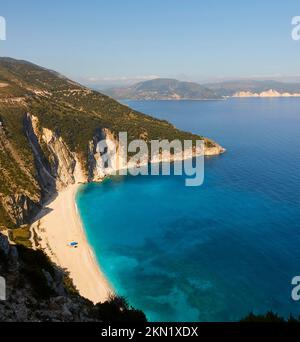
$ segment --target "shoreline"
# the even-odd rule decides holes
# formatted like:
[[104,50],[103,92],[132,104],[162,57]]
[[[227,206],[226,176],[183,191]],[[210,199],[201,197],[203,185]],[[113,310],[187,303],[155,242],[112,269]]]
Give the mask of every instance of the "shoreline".
[[[90,300],[94,303],[105,302],[114,291],[113,288],[103,273],[94,253],[92,246],[88,242],[85,230],[76,203],[76,195],[79,188],[84,182],[78,182],[68,186],[53,196],[53,198],[43,205],[42,209],[31,226],[32,237],[36,233],[38,237],[38,247],[42,248],[52,261],[67,272],[72,280],[80,295]],[[174,157],[173,162],[187,159],[194,158],[194,151],[191,154],[182,156],[178,158]],[[219,150],[216,154],[220,155],[227,150],[218,145]],[[75,248],[70,246],[70,242],[77,242],[78,246]],[[206,157],[215,155],[215,153],[204,154]],[[153,160],[149,163],[163,162]],[[34,239],[30,238],[35,246]],[[207,150],[211,150],[215,152],[215,148]],[[143,162],[139,167],[143,166]],[[83,180],[84,178],[78,177]]]
[[[42,210],[31,229],[36,231],[40,239],[39,243],[41,248],[43,249],[53,262],[68,272],[75,286],[81,295],[95,303],[102,302],[108,299],[109,295],[114,292],[108,281],[102,272],[99,264],[97,261],[92,248],[88,242],[82,221],[77,208],[75,196],[81,184],[74,185],[70,185],[65,189],[59,192],[56,197],[44,205]],[[69,243],[75,241],[78,243],[78,248],[70,247]]]

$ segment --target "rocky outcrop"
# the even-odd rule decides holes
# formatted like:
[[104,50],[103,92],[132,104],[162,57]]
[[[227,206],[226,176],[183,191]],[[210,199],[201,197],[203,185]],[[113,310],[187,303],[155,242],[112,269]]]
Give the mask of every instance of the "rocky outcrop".
[[122,155],[121,151],[121,147],[119,141],[109,129],[104,128],[96,130],[93,140],[89,144],[89,176],[87,180],[97,182],[119,170],[127,164],[126,158]]
[[104,303],[95,305],[88,300],[80,296],[65,271],[54,265],[42,251],[36,251],[19,246],[12,246],[8,241],[7,237],[0,233],[0,274],[1,278],[0,315],[0,322],[76,322],[127,321],[146,322],[145,316],[142,312],[133,309],[121,298],[117,297],[113,297]]
[[69,184],[74,184],[75,182],[74,172],[76,164],[76,160],[63,140],[50,130],[43,127],[41,137],[38,138],[42,140],[41,145],[47,147],[48,157],[48,161],[50,165],[50,172],[55,180],[56,190],[60,190],[65,187]]
[[[5,279],[6,297],[2,302],[0,299],[0,321],[24,322],[29,321],[97,321],[94,311],[93,304],[82,298],[76,293],[70,294],[64,285],[65,276],[63,271],[45,262],[48,259],[40,252],[33,251],[22,248],[19,252],[17,247],[9,244],[7,237],[0,233],[0,275]],[[40,265],[31,265],[27,263],[31,261],[40,262]],[[37,285],[44,291],[37,291],[36,285]],[[40,284],[34,284],[37,280]],[[34,254],[39,252],[38,256]],[[40,267],[40,270],[36,267]]]
[[21,226],[21,225],[30,223],[32,219],[38,212],[41,208],[39,201],[35,202],[30,198],[26,195],[22,194],[16,194],[14,195],[10,195],[2,198],[2,205],[6,211],[7,214],[15,224],[17,226]]
[[98,181],[102,179],[104,175],[104,171],[102,175],[100,171],[98,171],[98,167],[97,165],[99,164],[100,156],[97,150],[98,143],[104,138],[104,135],[101,129],[96,129],[95,132],[94,136],[90,142],[89,141],[88,152],[88,180],[89,182],[94,181]]
[[205,150],[205,156],[214,156],[222,154],[226,152],[226,149],[221,146],[217,144],[214,145],[216,146],[206,147]]
[[[196,148],[195,147],[174,153],[168,153],[169,150],[165,151],[166,153],[161,152],[152,155],[150,148],[147,153],[136,158],[127,158],[127,153],[124,153],[124,146],[121,146],[120,142],[110,130],[106,129],[102,129],[97,131],[93,139],[89,144],[89,181],[100,181],[105,177],[114,174],[123,169],[140,167],[149,164],[147,163],[169,162],[180,161],[184,159],[188,159],[202,155],[207,156],[220,155],[226,151],[223,147],[214,142],[207,140],[206,139],[203,148],[200,147]],[[101,148],[99,145],[101,140]],[[107,161],[108,158],[109,164]]]

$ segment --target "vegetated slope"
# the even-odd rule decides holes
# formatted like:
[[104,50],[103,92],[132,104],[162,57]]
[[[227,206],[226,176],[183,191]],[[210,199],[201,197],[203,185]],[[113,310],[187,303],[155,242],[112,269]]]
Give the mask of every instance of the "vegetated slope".
[[[54,72],[25,61],[19,61],[9,58],[0,58],[0,180],[0,227],[16,227],[29,222],[38,211],[42,202],[57,191],[71,183],[78,181],[87,181],[100,179],[95,173],[95,166],[99,157],[96,151],[97,142],[108,132],[117,138],[119,132],[127,131],[129,140],[141,138],[147,141],[154,139],[182,140],[187,139],[200,139],[198,135],[180,131],[166,121],[154,119],[150,116],[137,112],[105,95],[82,86]],[[217,154],[223,151],[219,145],[209,139],[205,139],[206,149],[212,149],[212,154]],[[77,178],[80,172],[84,175]]]
[[208,88],[196,83],[188,82],[184,82],[173,79],[155,79],[142,82],[126,88],[114,88],[106,90],[105,93],[117,99],[147,100],[187,99],[195,100],[216,99],[220,98],[216,93]]

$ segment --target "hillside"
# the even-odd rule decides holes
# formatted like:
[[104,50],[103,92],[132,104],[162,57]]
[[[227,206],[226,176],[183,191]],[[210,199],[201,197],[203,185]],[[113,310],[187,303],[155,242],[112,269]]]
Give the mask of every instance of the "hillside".
[[215,99],[219,98],[214,91],[207,88],[196,83],[188,82],[184,82],[173,79],[155,79],[139,83],[127,88],[117,88],[109,89],[105,91],[106,94],[116,99],[148,100],[166,100],[171,99],[175,100],[184,99],[198,100]]
[[[129,140],[142,138],[148,141],[152,139],[181,139],[200,139],[198,135],[180,131],[168,122],[156,119],[133,110],[96,91],[91,90],[72,81],[53,71],[45,69],[25,61],[19,61],[9,58],[0,58],[0,183],[0,228],[11,228],[30,223],[35,214],[40,210],[42,203],[70,184],[81,182],[96,181],[101,180],[106,173],[96,167],[101,157],[96,148],[100,139],[109,137],[116,140],[119,132],[127,131]],[[206,138],[206,154],[218,154],[224,151],[218,144]]]

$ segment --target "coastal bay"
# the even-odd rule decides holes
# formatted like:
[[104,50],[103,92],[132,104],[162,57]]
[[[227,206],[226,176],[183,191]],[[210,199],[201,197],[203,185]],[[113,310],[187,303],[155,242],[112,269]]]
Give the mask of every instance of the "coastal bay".
[[[294,253],[297,242],[297,224],[299,196],[293,190],[299,181],[294,171],[298,156],[292,148],[298,146],[297,135],[292,132],[298,128],[297,110],[300,100],[281,99],[273,100],[252,99],[204,103],[197,101],[170,102],[160,101],[130,103],[133,107],[169,120],[184,129],[191,129],[191,125],[199,124],[209,133],[225,143],[228,153],[222,157],[206,159],[206,178],[203,188],[188,190],[179,177],[115,177],[104,182],[70,186],[47,206],[51,211],[41,218],[42,245],[53,260],[68,270],[81,294],[95,302],[105,300],[112,289],[118,294],[125,295],[134,306],[143,309],[150,320],[198,320],[202,321],[237,320],[251,312],[260,313],[271,309],[283,315],[299,313],[296,305],[289,301],[289,281],[297,272],[297,266],[300,256],[296,254],[291,264],[290,253]],[[74,240],[80,243],[78,249],[71,249],[67,244]],[[182,109],[189,117],[189,121],[182,120]],[[288,167],[291,187],[285,182]],[[282,133],[279,146],[277,142],[279,126]],[[252,130],[256,126],[255,140],[251,140]],[[80,217],[75,206],[75,191]],[[278,152],[281,157],[274,165]],[[231,299],[228,293],[235,293]],[[284,121],[280,113],[285,113]]]
[[285,317],[299,314],[299,305],[291,300],[291,279],[299,273],[300,256],[299,251],[299,194],[296,190],[300,183],[298,171],[299,159],[299,99],[234,99],[222,102],[170,101],[128,102],[130,106],[163,119],[167,119],[183,129],[200,129],[215,137],[227,148],[227,154],[205,159],[205,181],[202,187],[188,189],[180,177],[132,177],[114,178],[99,184],[94,183],[83,186],[77,197],[78,206],[87,236],[103,272],[118,294],[125,296],[134,306],[143,310],[151,321],[236,321],[252,312],[259,314],[272,310]]

